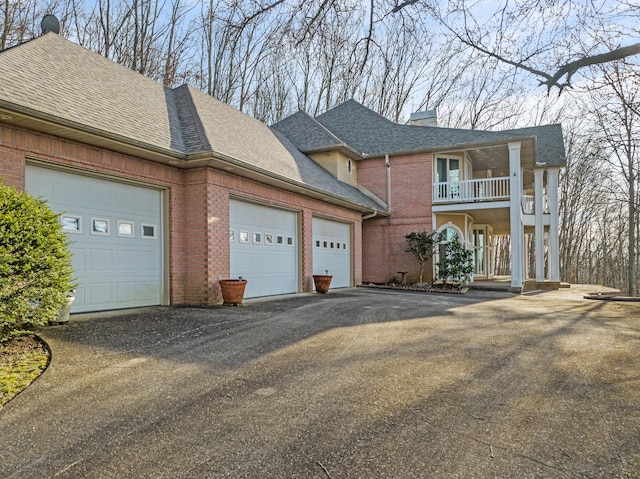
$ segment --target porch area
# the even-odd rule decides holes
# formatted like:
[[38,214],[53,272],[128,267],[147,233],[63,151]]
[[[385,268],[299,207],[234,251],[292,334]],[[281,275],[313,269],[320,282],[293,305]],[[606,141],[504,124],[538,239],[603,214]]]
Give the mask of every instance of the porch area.
[[510,292],[517,294],[530,293],[536,291],[554,290],[561,288],[570,288],[570,284],[563,282],[554,282],[548,281],[538,282],[534,279],[526,279],[522,288],[515,288],[511,286],[511,275],[502,275],[487,279],[476,280],[468,284],[469,290],[488,291]]

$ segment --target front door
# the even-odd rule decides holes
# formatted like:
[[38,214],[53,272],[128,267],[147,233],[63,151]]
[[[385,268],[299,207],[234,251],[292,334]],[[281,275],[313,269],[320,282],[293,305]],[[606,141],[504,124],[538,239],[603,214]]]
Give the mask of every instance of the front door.
[[492,260],[492,248],[493,234],[492,227],[488,225],[474,225],[472,236],[472,240],[474,256],[474,278],[490,279],[493,275]]

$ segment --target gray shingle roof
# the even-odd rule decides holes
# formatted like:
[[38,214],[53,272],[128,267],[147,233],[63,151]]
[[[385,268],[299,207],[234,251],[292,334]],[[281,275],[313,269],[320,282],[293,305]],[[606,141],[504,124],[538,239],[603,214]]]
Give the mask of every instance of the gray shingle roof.
[[566,166],[566,156],[562,129],[560,124],[553,124],[505,131],[506,134],[512,133],[522,135],[536,135],[536,157],[539,161],[544,162],[550,166]]
[[312,151],[318,147],[338,146],[344,143],[321,124],[305,112],[299,111],[288,117],[273,125],[273,128],[286,134],[297,146],[301,151]]
[[52,33],[47,34],[0,53],[0,103],[6,107],[63,121],[79,129],[100,132],[105,136],[152,149],[161,149],[186,158],[191,154],[205,154],[234,161],[292,184],[332,196],[370,210],[381,209],[381,204],[365,195],[358,189],[342,183],[283,138],[279,138],[268,126],[187,85],[172,89],[164,86]]
[[[537,154],[549,164],[565,165],[564,147],[560,125],[553,125],[505,131],[485,131],[396,124],[352,99],[313,119],[339,139],[339,143],[345,143],[365,157],[381,156],[385,154],[398,154],[422,151],[433,151],[455,146],[485,144],[510,141],[530,137],[537,137]],[[305,133],[310,130],[309,119],[296,123],[297,117],[294,115],[273,126],[285,133],[303,151],[311,151],[331,146],[324,137]]]

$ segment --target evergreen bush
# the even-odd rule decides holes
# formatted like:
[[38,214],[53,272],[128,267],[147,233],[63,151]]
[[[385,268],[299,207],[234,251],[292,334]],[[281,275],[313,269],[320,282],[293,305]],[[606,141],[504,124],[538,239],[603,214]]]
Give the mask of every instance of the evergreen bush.
[[456,235],[453,239],[445,243],[445,254],[439,259],[438,266],[438,278],[442,280],[450,280],[464,284],[468,283],[471,279],[473,271],[473,252],[465,248]]
[[66,301],[67,293],[73,289],[72,278],[73,273],[67,237],[62,231],[56,214],[51,211],[44,201],[0,183],[0,341],[8,339],[17,331],[35,329],[55,320]]

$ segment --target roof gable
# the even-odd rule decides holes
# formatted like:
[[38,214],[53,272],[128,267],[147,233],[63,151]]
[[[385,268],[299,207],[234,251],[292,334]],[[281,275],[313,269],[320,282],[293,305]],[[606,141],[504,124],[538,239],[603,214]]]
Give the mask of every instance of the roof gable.
[[344,144],[344,142],[334,135],[315,119],[303,111],[298,112],[273,125],[272,128],[285,134],[295,144],[303,151],[312,151]]
[[209,157],[231,162],[286,183],[353,204],[364,210],[381,209],[381,204],[363,194],[358,189],[342,183],[308,157],[298,151],[284,138],[280,139],[267,125],[188,85],[171,89],[67,40],[52,32],[0,53],[0,106],[108,139],[115,148],[118,141],[145,150],[163,151],[175,157],[205,159]]

